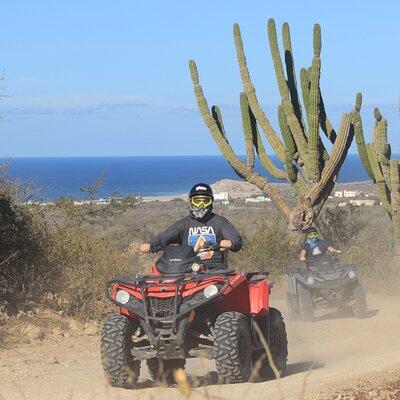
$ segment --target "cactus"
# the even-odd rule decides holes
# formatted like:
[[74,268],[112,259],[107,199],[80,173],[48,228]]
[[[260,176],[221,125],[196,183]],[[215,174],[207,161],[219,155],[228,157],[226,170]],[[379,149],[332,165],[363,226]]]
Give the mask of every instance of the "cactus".
[[[225,158],[240,177],[256,185],[271,197],[288,221],[290,229],[298,231],[304,230],[312,224],[334,186],[336,177],[346,155],[354,135],[356,110],[344,115],[337,135],[326,114],[320,87],[321,60],[320,56],[322,47],[320,26],[316,24],[313,31],[313,55],[311,67],[300,70],[301,96],[297,87],[296,75],[289,24],[284,23],[282,27],[282,38],[284,53],[284,68],[280,52],[274,19],[269,19],[267,28],[270,50],[281,100],[278,110],[278,119],[280,130],[280,136],[273,128],[258,100],[248,67],[239,25],[234,23],[233,34],[240,74],[244,90],[240,95],[240,104],[247,160],[243,161],[233,152],[224,129],[222,117],[218,107],[214,106],[209,110],[200,82],[196,63],[191,59],[189,66],[195,94],[201,115]],[[298,193],[297,204],[291,209],[276,187],[254,170],[255,153],[267,172],[276,178],[289,181]],[[274,164],[265,149],[259,127],[284,167],[283,169]],[[329,155],[320,136],[321,129],[333,145]],[[380,148],[380,157],[384,158],[388,153],[383,142]],[[378,128],[380,137],[384,137],[384,126]]]
[[383,117],[378,108],[374,108],[375,125],[373,131],[373,142],[366,144],[365,140],[360,113],[362,98],[360,92],[357,97],[357,103],[355,119],[355,136],[358,150],[361,161],[367,173],[373,181],[376,187],[378,197],[388,215],[392,221],[394,242],[393,262],[400,267],[400,168],[400,161],[391,159],[391,147],[388,141],[387,128],[387,120]]

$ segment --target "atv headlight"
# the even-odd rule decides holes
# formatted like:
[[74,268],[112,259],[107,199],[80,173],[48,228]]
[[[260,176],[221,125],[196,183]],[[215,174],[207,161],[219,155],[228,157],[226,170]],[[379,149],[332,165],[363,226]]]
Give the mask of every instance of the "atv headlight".
[[354,279],[356,276],[356,272],[353,270],[348,273],[348,277],[351,279]]
[[119,303],[124,304],[128,303],[130,296],[128,292],[124,290],[118,290],[115,298]]
[[194,272],[198,272],[200,269],[200,265],[197,263],[193,263],[191,267],[192,271]]
[[314,278],[310,277],[309,276],[306,280],[307,284],[312,285],[313,285],[315,281]]
[[218,289],[216,285],[210,285],[206,287],[203,292],[204,295],[207,299],[217,294],[218,293]]

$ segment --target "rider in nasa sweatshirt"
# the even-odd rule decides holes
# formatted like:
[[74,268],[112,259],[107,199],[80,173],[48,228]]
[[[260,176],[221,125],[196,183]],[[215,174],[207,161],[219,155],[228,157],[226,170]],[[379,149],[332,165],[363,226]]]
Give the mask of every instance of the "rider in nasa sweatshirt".
[[[209,247],[214,247],[212,251],[198,253],[204,260],[204,264],[210,268],[227,267],[227,249],[235,252],[240,250],[242,246],[242,238],[234,226],[224,217],[216,214],[212,212],[213,198],[213,193],[210,186],[203,183],[199,183],[192,188],[189,194],[190,208],[190,214],[182,219],[176,222],[147,243],[140,245],[140,251],[145,252],[157,252],[164,249],[168,245],[172,244],[189,245],[197,252],[201,249]],[[214,250],[215,246],[219,246],[219,250]]]

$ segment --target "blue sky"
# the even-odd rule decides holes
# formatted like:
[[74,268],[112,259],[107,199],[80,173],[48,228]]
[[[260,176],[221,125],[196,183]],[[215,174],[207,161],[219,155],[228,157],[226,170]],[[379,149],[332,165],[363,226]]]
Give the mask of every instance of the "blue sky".
[[204,1],[145,1],[120,0],[112,2],[100,1],[5,1],[1,3],[0,66],[6,72],[3,85],[10,96],[0,101],[1,156],[65,156],[218,154],[218,150],[198,114],[186,62],[191,58],[197,61],[203,86],[210,104],[220,104],[233,146],[242,154],[238,98],[241,87],[232,37],[232,26],[235,21],[240,23],[250,68],[259,98],[273,122],[279,97],[266,37],[266,22],[269,17],[274,17],[278,25],[285,21],[290,22],[297,69],[310,64],[312,55],[312,26],[315,21],[321,23],[323,36],[322,71],[322,85],[326,103],[333,120],[338,123],[341,113],[351,108],[356,91],[364,93],[364,125],[369,137],[372,125],[371,108],[378,104],[389,120],[390,134],[395,152],[400,152],[400,132],[398,108],[400,88],[399,21],[400,3],[396,0],[375,2],[359,1],[240,1],[234,0]]

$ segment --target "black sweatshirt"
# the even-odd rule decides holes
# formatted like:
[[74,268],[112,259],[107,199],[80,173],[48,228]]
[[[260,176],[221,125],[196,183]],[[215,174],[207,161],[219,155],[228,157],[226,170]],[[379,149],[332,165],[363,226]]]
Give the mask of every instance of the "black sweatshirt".
[[[223,240],[230,240],[232,243],[230,250],[235,252],[240,250],[242,246],[242,238],[236,229],[225,217],[212,213],[204,220],[199,221],[190,215],[176,222],[150,241],[150,248],[151,252],[156,252],[161,250],[170,244],[187,244],[194,248],[200,243],[205,241],[205,245],[200,247],[214,246],[219,244]],[[226,264],[226,252],[215,251],[213,257],[206,263],[210,266],[217,264]]]

